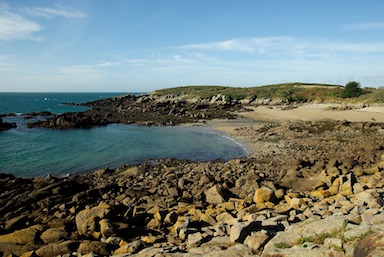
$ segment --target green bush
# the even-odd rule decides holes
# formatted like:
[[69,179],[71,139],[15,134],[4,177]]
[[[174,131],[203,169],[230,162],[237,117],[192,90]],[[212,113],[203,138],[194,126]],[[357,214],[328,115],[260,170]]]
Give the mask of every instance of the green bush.
[[363,92],[361,86],[359,82],[352,81],[348,83],[347,83],[344,89],[341,93],[341,97],[344,98],[350,98],[359,97]]

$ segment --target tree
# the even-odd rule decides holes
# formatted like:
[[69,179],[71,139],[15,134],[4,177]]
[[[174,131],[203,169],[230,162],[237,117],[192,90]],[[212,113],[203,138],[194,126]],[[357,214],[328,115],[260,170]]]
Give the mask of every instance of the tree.
[[344,88],[344,89],[341,93],[341,97],[344,98],[349,98],[358,97],[363,93],[362,90],[361,86],[359,82],[351,81],[349,82],[348,82]]

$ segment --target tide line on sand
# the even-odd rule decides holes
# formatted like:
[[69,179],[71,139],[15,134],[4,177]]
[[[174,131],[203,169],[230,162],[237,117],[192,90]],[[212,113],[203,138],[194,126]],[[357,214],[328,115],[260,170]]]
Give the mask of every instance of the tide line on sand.
[[237,139],[232,138],[230,135],[223,131],[215,130],[211,129],[206,127],[208,133],[214,134],[226,139],[241,147],[246,154],[246,156],[250,156],[252,153],[251,147],[250,147],[245,143],[241,142]]

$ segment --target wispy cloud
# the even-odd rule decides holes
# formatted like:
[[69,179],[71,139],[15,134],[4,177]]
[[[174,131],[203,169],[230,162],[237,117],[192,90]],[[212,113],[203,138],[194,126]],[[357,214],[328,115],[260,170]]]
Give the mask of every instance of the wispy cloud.
[[86,14],[81,11],[68,6],[65,6],[59,5],[55,7],[43,7],[25,8],[23,9],[27,14],[35,16],[43,17],[49,19],[55,18],[56,16],[60,16],[62,17],[71,19],[72,18],[82,18],[86,17]]
[[262,38],[245,38],[233,39],[217,42],[212,42],[197,44],[192,44],[188,45],[180,46],[180,48],[189,49],[214,50],[236,51],[247,52],[264,52],[265,48],[271,48],[278,47],[284,44],[292,42],[294,39],[290,37],[266,37]]
[[183,45],[165,49],[161,54],[155,54],[147,58],[143,57],[127,59],[123,62],[126,66],[130,77],[142,77],[149,73],[165,82],[174,85],[178,81],[183,84],[188,83],[197,84],[201,83],[228,84],[242,86],[249,84],[251,80],[258,85],[291,81],[313,81],[345,84],[353,73],[353,79],[372,86],[379,84],[371,79],[366,79],[365,75],[370,74],[377,77],[377,74],[381,74],[382,60],[384,56],[384,42],[355,42],[316,37],[281,37],[238,38],[222,41]]
[[186,58],[186,57],[180,54],[163,55],[157,53],[148,58],[125,58],[124,62],[129,65],[140,66],[145,66],[149,65],[160,66],[179,65],[183,65],[188,64],[197,63],[197,60],[195,59]]
[[25,16],[43,17],[48,19],[52,19],[56,17],[62,17],[70,19],[75,18],[82,18],[86,17],[86,14],[78,10],[68,6],[64,6],[48,7],[21,8],[15,9],[4,3],[0,4],[0,41],[13,40],[20,40],[24,39],[41,40],[41,38],[36,36],[35,33],[40,31],[44,28],[40,24],[32,19],[32,17],[27,17]]
[[97,64],[85,65],[81,65],[65,66],[60,68],[60,72],[62,73],[71,74],[75,74],[94,73],[98,73],[104,71],[102,70],[111,67],[123,65],[119,62],[109,62],[105,61]]
[[32,34],[41,30],[43,28],[39,24],[33,21],[27,19],[15,13],[11,12],[10,8],[4,4],[0,4],[0,41],[10,40],[23,39],[29,38],[30,39],[38,39],[32,36]]
[[351,30],[380,30],[384,29],[384,23],[378,22],[366,22],[368,23],[350,24],[346,25],[344,28],[344,29]]
[[286,54],[303,56],[307,55],[313,58],[313,55],[327,57],[333,53],[342,53],[346,52],[361,53],[384,53],[384,43],[380,42],[361,43],[341,42],[328,40],[324,38],[305,38],[283,37],[258,37],[254,38],[240,38],[217,42],[212,42],[197,44],[193,44],[176,47],[176,48],[202,50],[244,52],[265,55],[277,55]]

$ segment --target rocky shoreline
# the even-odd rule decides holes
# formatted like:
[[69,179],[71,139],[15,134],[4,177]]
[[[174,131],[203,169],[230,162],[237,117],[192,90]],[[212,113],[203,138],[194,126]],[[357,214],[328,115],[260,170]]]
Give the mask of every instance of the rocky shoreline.
[[316,256],[365,256],[376,251],[378,255],[383,254],[384,216],[384,178],[384,125],[379,123],[352,123],[345,121],[324,120],[313,122],[297,122],[269,123],[240,127],[235,130],[235,135],[252,145],[259,145],[251,157],[223,162],[206,162],[200,163],[169,159],[148,162],[137,166],[123,166],[114,170],[104,168],[92,173],[72,175],[60,178],[50,176],[43,178],[17,178],[3,173],[0,178],[0,252],[4,256],[134,256]]
[[[83,112],[67,113],[57,115],[53,115],[53,117],[27,124],[29,128],[39,127],[59,129],[74,128],[89,128],[95,126],[107,125],[112,123],[133,124],[137,124],[151,126],[171,126],[196,122],[200,120],[223,119],[232,119],[236,116],[231,112],[245,110],[239,102],[235,101],[227,101],[224,96],[219,95],[216,100],[198,99],[186,100],[176,96],[133,95],[125,95],[127,96],[105,99],[77,105],[80,106],[86,106],[92,109]],[[72,103],[66,103],[69,105],[75,105]]]

